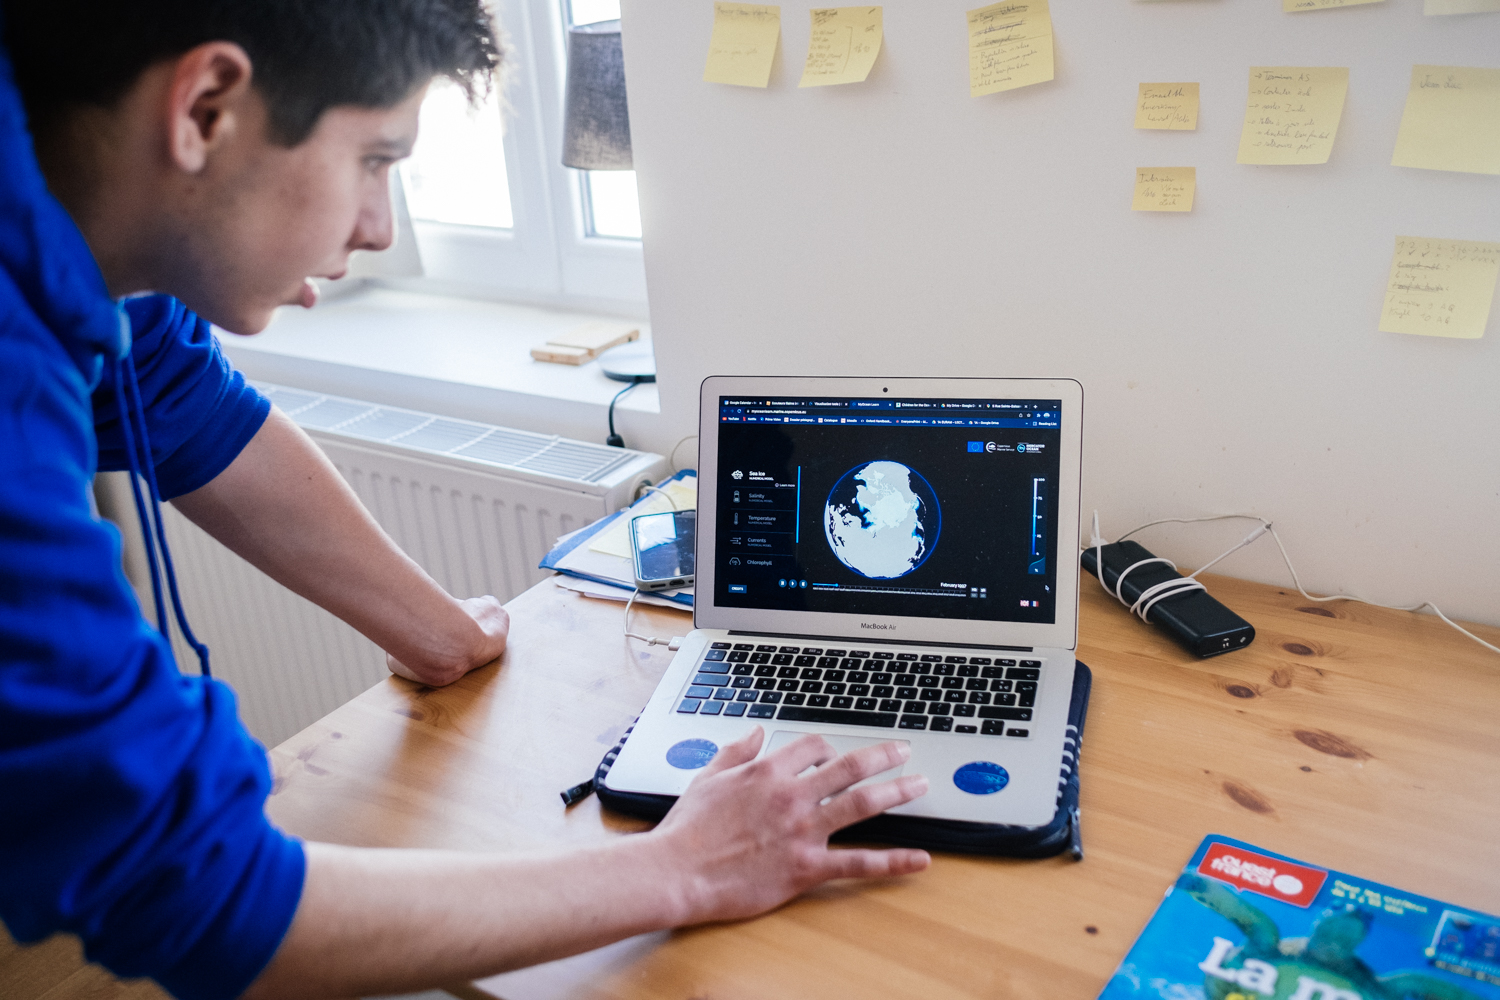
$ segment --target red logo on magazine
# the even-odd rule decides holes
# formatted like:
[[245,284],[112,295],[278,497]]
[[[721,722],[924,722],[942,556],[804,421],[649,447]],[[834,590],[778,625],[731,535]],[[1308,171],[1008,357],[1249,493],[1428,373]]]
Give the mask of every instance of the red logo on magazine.
[[1238,847],[1216,842],[1212,844],[1198,868],[1199,873],[1226,883],[1305,908],[1310,905],[1324,884],[1328,873],[1323,870],[1269,857]]

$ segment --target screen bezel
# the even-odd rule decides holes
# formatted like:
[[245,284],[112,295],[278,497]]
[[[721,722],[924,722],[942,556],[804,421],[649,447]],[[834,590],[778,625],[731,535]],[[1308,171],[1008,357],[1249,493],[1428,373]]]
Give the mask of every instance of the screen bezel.
[[[906,378],[709,376],[700,386],[699,478],[694,627],[780,634],[863,639],[871,643],[911,642],[1076,649],[1079,576],[1080,499],[1083,390],[1077,380],[1018,378]],[[714,546],[716,542],[719,396],[872,397],[891,399],[1058,399],[1062,400],[1056,563],[1056,614],[1054,623],[994,622],[725,607],[716,605]],[[883,629],[866,629],[865,624],[885,625]]]

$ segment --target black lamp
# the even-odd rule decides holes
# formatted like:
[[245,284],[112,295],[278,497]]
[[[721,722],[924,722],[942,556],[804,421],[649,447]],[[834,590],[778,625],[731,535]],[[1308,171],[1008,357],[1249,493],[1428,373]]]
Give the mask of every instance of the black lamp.
[[567,167],[589,170],[631,170],[633,165],[621,40],[620,20],[612,20],[574,27],[569,30],[562,163]]

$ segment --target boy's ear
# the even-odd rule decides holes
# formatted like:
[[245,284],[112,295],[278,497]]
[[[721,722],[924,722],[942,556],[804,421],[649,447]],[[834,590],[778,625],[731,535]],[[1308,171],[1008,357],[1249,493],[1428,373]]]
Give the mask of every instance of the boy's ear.
[[234,43],[217,41],[197,46],[175,59],[167,93],[167,118],[169,125],[169,153],[174,163],[185,172],[198,174],[204,167],[211,151],[225,143],[242,124],[252,76],[252,64],[244,50]]

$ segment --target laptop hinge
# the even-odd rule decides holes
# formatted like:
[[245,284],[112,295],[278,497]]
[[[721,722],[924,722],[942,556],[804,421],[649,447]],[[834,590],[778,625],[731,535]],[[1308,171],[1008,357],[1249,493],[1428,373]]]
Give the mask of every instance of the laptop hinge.
[[873,640],[867,637],[852,638],[845,636],[833,636],[777,633],[761,631],[728,630],[727,634],[733,636],[753,636],[782,639],[794,639],[802,641],[814,640],[826,643],[833,642],[844,644],[852,644],[939,647],[961,649],[982,649],[1019,652],[1033,652],[1035,647],[930,641],[899,640],[883,638]]

